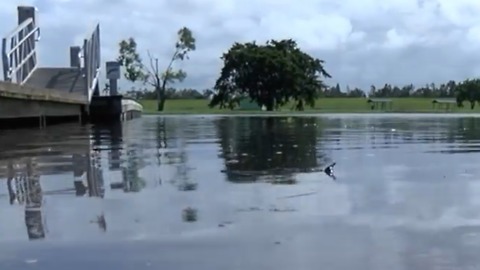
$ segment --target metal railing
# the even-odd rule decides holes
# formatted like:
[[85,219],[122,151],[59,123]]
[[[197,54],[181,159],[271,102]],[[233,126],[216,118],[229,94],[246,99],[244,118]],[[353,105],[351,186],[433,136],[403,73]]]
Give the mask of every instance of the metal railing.
[[94,92],[98,86],[98,82],[100,74],[100,28],[98,23],[94,30],[89,39],[84,39],[84,44],[82,49],[85,74],[87,83],[87,90],[88,102],[90,102]]
[[2,39],[2,54],[3,72],[4,80],[10,82],[20,84],[24,84],[36,69],[38,61],[37,60],[36,43],[40,38],[40,28],[35,23],[34,18],[28,18],[20,24],[8,35]]

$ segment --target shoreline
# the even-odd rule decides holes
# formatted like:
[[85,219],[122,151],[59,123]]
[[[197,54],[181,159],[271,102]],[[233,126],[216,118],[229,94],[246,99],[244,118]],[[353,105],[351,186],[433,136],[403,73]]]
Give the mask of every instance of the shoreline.
[[364,98],[325,98],[315,101],[315,108],[306,107],[304,111],[295,111],[291,110],[291,104],[288,104],[275,111],[266,112],[256,108],[231,109],[208,108],[208,100],[202,99],[177,99],[167,100],[165,107],[163,112],[157,112],[156,100],[137,100],[143,107],[144,115],[196,115],[200,114],[207,115],[292,115],[290,116],[301,115],[342,114],[357,114],[366,115],[389,114],[437,114],[441,115],[448,114],[467,114],[475,115],[480,113],[480,106],[476,106],[472,111],[469,106],[462,107],[452,106],[446,107],[432,104],[432,99],[428,98],[392,98],[393,102],[393,108],[376,108],[372,110],[370,105],[366,102]]
[[143,114],[148,115],[241,115],[284,115],[289,116],[304,115],[343,114],[374,115],[412,114],[421,115],[451,115],[470,115],[474,116],[480,113],[480,106],[476,106],[472,111],[469,106],[462,107],[452,106],[447,107],[443,106],[432,105],[432,99],[428,98],[392,98],[393,102],[393,108],[376,108],[372,110],[364,98],[329,98],[316,100],[316,104],[314,108],[306,107],[304,111],[293,111],[289,103],[275,111],[265,111],[255,108],[239,108],[232,110],[228,109],[208,108],[208,100],[200,99],[177,99],[167,100],[165,107],[163,112],[157,112],[157,100],[137,100],[143,107]]
[[288,116],[292,117],[305,116],[346,116],[350,117],[361,116],[374,116],[387,117],[403,116],[440,117],[469,117],[480,118],[480,113],[476,112],[469,113],[461,112],[240,112],[229,113],[217,112],[210,113],[200,112],[168,112],[164,113],[150,112],[144,112],[143,116],[153,116],[194,117],[207,117],[205,116],[214,117],[250,117],[254,116],[275,117],[275,116],[282,117]]

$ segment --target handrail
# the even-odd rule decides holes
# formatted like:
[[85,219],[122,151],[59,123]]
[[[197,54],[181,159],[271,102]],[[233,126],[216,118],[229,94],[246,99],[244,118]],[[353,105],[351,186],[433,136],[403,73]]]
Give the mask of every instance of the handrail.
[[101,69],[100,64],[100,32],[99,24],[97,24],[94,30],[89,39],[84,39],[83,51],[84,73],[86,78],[87,86],[87,94],[88,102],[90,102],[94,92],[98,85],[98,81],[100,74]]
[[34,23],[34,22],[33,18],[28,18],[25,20],[20,24],[13,30],[7,34],[6,39],[16,36],[17,33],[18,35],[19,29],[22,29],[27,27],[30,23]]
[[4,80],[20,84],[24,84],[33,73],[37,66],[36,47],[34,43],[40,41],[40,28],[36,26],[33,18],[28,18],[21,23],[2,40],[2,52],[3,72]]
[[[29,31],[27,35],[26,35],[19,41],[18,42],[15,46],[11,48],[9,53],[10,53],[17,49],[32,35],[38,32],[39,34],[39,27],[34,25],[34,28],[30,31]],[[16,36],[10,36],[7,38],[11,38]],[[33,21],[30,17],[31,22],[33,23]],[[37,41],[38,41],[37,37],[36,40]]]
[[2,40],[2,58],[3,70],[3,74],[4,80],[8,80],[7,79],[9,75],[9,59],[7,53],[6,55],[7,40],[8,39],[4,38]]

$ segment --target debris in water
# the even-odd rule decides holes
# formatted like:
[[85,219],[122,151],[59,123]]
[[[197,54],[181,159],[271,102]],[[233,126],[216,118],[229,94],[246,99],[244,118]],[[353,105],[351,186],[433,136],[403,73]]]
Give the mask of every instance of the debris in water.
[[255,211],[259,211],[263,210],[258,207],[248,207],[250,208],[242,209],[237,209],[238,212],[251,212]]
[[270,209],[271,212],[294,212],[297,210],[292,208],[280,209],[275,207],[275,208]]
[[281,197],[279,197],[283,199],[292,198],[306,196],[313,195],[317,193],[315,190],[314,192],[304,193],[293,195]]
[[336,178],[334,174],[334,167],[336,164],[336,162],[334,162],[328,166],[324,169],[325,174],[327,174],[327,175],[335,180]]
[[184,209],[182,215],[183,221],[188,222],[193,222],[197,221],[197,210],[193,208],[189,207],[188,207]]
[[178,187],[179,191],[192,191],[197,190],[197,188],[198,184],[196,183],[190,183],[186,182],[188,183],[181,183]]
[[227,225],[233,224],[233,222],[231,221],[226,221],[221,223],[217,226],[220,227],[225,227]]

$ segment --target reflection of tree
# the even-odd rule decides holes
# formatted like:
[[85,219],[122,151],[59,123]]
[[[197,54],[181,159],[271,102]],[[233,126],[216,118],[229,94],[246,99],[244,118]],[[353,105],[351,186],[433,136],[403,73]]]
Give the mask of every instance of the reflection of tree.
[[[480,126],[480,119],[472,117],[467,118],[459,117],[446,118],[442,117],[423,118],[415,119],[413,122],[412,119],[378,118],[365,117],[358,119],[342,119],[339,123],[329,120],[326,124],[331,128],[343,129],[348,128],[345,132],[353,132],[357,130],[367,135],[369,139],[367,143],[373,148],[382,148],[393,147],[398,144],[421,143],[429,144],[436,143],[445,143],[468,142],[474,140],[480,140],[480,135],[477,131]],[[329,129],[328,136],[334,135]],[[360,140],[361,136],[356,136],[355,139]],[[470,146],[461,146],[465,148]],[[328,134],[324,133],[324,136]]]
[[[171,166],[177,169],[173,179],[169,182],[177,186],[178,190],[183,191],[189,191],[196,190],[198,185],[197,183],[192,182],[188,173],[190,169],[188,166],[188,154],[186,150],[187,143],[189,136],[195,137],[197,134],[190,132],[184,132],[184,129],[176,129],[177,124],[173,119],[168,121],[164,118],[158,118],[156,124],[155,135],[157,143],[157,156],[158,160],[157,162],[158,166],[165,165]],[[167,126],[170,137],[167,143]]]
[[126,166],[122,169],[123,183],[123,190],[126,192],[138,192],[146,186],[146,180],[139,176],[139,170],[141,166],[140,161],[141,161],[138,155],[138,150],[135,143],[127,146],[127,162]]
[[109,127],[110,139],[110,148],[108,154],[109,166],[109,170],[119,170],[121,166],[121,157],[122,135],[122,124],[120,123],[114,123],[113,125]]
[[166,122],[164,118],[158,117],[156,123],[155,136],[156,140],[157,156],[157,164],[161,166],[161,158],[162,154],[159,149],[163,149],[167,148]]
[[450,133],[450,136],[452,136],[460,142],[479,141],[480,139],[480,131],[479,133],[480,125],[480,118],[472,117],[467,118],[462,118],[456,119],[454,127],[449,129]]
[[194,208],[188,207],[182,211],[182,220],[185,222],[196,222],[198,218],[198,210]]
[[[439,117],[437,118],[426,118],[413,121],[393,121],[387,118],[383,119],[379,119],[369,127],[372,129],[371,136],[376,137],[382,136],[378,142],[381,146],[395,139],[395,143],[466,143],[480,140],[480,134],[478,130],[480,127],[480,119],[474,117],[462,118],[464,117],[446,118]],[[454,152],[458,151],[462,152],[475,151],[479,151],[478,147],[466,144],[458,147],[462,147],[467,149],[447,151],[448,152]],[[372,144],[376,143],[371,139]]]
[[176,165],[176,173],[172,182],[176,184],[179,191],[192,191],[197,189],[197,183],[192,182],[190,178],[188,164],[188,155],[185,148],[187,146],[183,145],[180,147],[179,154],[179,161]]
[[140,177],[139,170],[143,168],[146,163],[143,156],[143,143],[140,138],[134,137],[129,137],[124,135],[122,140],[117,140],[122,143],[124,149],[122,154],[125,158],[124,165],[121,165],[122,177],[121,182],[117,182],[111,183],[110,187],[113,189],[121,189],[125,192],[139,192],[146,186],[146,182],[144,178]]
[[457,153],[476,153],[480,152],[480,147],[477,145],[480,140],[480,119],[472,117],[470,118],[461,118],[455,119],[449,123],[447,130],[443,130],[443,142],[456,143],[456,145],[451,145],[447,148],[440,150],[439,152],[452,154]]
[[257,181],[259,176],[266,175],[274,175],[275,180],[285,177],[287,183],[293,183],[291,174],[297,172],[318,170],[318,161],[317,142],[318,130],[321,126],[321,119],[309,117],[256,117],[242,118],[223,118],[218,120],[217,125],[223,157],[225,159],[226,171],[229,181],[238,182],[244,182]]

